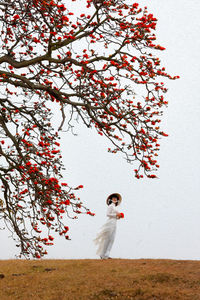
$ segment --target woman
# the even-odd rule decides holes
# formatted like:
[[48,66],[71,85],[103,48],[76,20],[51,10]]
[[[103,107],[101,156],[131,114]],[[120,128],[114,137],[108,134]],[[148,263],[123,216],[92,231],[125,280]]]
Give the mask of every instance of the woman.
[[123,213],[119,213],[116,209],[116,205],[117,206],[121,203],[122,199],[121,195],[117,193],[114,193],[109,196],[106,201],[108,206],[107,215],[108,218],[106,222],[102,227],[100,231],[94,241],[95,244],[99,246],[98,247],[96,254],[100,256],[101,259],[110,259],[109,254],[114,241],[115,236],[116,232],[116,223],[117,219],[123,218]]

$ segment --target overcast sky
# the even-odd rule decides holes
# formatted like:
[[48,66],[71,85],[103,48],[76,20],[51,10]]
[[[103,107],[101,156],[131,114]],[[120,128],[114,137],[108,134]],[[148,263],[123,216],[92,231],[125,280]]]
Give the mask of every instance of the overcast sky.
[[[199,60],[200,41],[199,37],[200,27],[200,0],[169,0],[165,1],[155,0],[140,0],[140,4],[147,7],[158,18],[157,35],[158,42],[168,50],[158,53],[169,74],[179,75],[181,79],[174,81],[168,81],[167,86],[169,90],[165,97],[169,102],[169,106],[165,111],[162,124],[164,131],[168,133],[170,137],[161,139],[161,148],[159,158],[160,169],[158,173],[159,179],[155,180],[146,179],[139,181],[134,178],[134,165],[127,164],[125,160],[120,154],[112,155],[107,152],[108,142],[105,138],[98,136],[96,132],[83,127],[77,127],[78,136],[74,136],[69,133],[62,134],[63,151],[64,161],[66,168],[66,182],[74,186],[83,184],[85,188],[78,193],[86,206],[96,213],[95,217],[81,215],[78,220],[67,220],[70,230],[71,241],[66,241],[60,237],[56,238],[56,246],[48,249],[49,254],[47,258],[69,259],[74,258],[96,258],[96,249],[92,241],[103,224],[106,220],[106,206],[105,201],[108,195],[113,192],[120,192],[124,200],[118,210],[125,213],[125,218],[118,221],[116,238],[111,253],[111,257],[128,258],[160,258],[183,259],[200,259],[200,253],[200,186],[199,171],[200,163],[199,152],[200,142],[199,117],[200,113],[199,90],[200,65]],[[1,240],[0,255],[1,259],[13,258],[17,251],[12,240],[8,238],[8,232],[1,231]]]

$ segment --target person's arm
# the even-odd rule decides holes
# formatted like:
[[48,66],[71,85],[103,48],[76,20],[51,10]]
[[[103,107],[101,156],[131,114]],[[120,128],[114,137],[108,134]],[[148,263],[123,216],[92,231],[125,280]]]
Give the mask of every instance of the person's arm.
[[112,204],[108,206],[107,215],[108,217],[112,217],[119,218],[120,213],[114,208]]

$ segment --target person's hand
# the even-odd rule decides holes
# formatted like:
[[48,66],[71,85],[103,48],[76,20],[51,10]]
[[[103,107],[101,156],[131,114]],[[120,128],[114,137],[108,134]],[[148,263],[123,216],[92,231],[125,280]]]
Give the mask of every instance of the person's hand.
[[117,219],[120,219],[121,217],[121,213],[117,213]]
[[124,214],[122,213],[117,213],[117,217],[118,219],[123,218],[124,218]]

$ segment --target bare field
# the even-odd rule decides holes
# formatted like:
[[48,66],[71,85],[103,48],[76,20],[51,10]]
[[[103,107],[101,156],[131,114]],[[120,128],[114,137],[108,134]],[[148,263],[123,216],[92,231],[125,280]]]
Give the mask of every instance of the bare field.
[[17,299],[24,300],[34,300],[38,299],[47,300],[104,300],[109,299],[126,300],[130,299],[139,300],[145,300],[149,299],[156,300],[173,300],[178,299],[183,300],[187,299],[196,300],[200,300],[200,261],[163,260],[143,259],[136,260],[128,259],[94,260],[85,259],[83,260],[41,260],[37,261],[33,260],[10,260],[0,261],[0,300],[13,300]]

